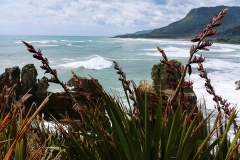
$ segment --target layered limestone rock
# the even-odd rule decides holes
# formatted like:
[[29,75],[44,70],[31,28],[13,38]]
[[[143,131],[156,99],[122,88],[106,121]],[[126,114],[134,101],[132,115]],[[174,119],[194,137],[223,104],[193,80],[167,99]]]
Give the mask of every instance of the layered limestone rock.
[[14,84],[18,85],[16,87],[16,92],[19,93],[20,91],[21,84],[20,81],[20,70],[18,66],[17,66],[10,68],[6,68],[4,73],[0,75],[0,90],[2,90],[5,85],[9,88],[13,86]]
[[35,87],[37,87],[37,83],[36,79],[38,75],[37,71],[34,65],[35,64],[29,64],[25,65],[22,69],[21,74],[21,85],[22,83],[21,90],[22,94],[28,93],[27,92],[31,87],[32,89],[31,93],[35,92],[37,88]]
[[[167,66],[161,63],[157,63],[159,64],[155,64],[152,68],[151,77],[153,81],[151,82],[146,81],[148,80],[141,80],[139,85],[138,88],[141,91],[149,93],[158,94],[159,94],[160,90],[164,98],[163,100],[167,100],[174,92],[175,88],[171,85],[170,84],[174,79],[174,77],[173,77],[164,71],[166,67]],[[190,88],[185,89],[184,94],[184,104],[187,110],[189,110],[197,104],[197,98],[195,92],[194,92],[192,87],[188,87]],[[174,67],[178,67],[182,64],[181,63],[175,60],[174,61]],[[161,90],[160,89],[161,86]]]
[[[81,81],[82,91],[85,93],[90,93],[91,95],[91,97],[100,97],[100,93],[99,92],[96,88],[96,84],[100,86],[101,88],[103,87],[99,84],[97,79],[92,79],[84,77],[79,77],[78,75],[78,79]],[[74,88],[72,87],[79,85],[76,81],[75,83],[73,76],[72,79],[71,77],[67,83],[67,86],[70,87]]]
[[[23,67],[21,73],[19,67],[7,68],[4,73],[0,77],[0,89],[2,90],[5,85],[10,89],[15,84],[17,84],[16,89],[16,96],[17,100],[21,99],[25,106],[25,114],[28,110],[34,101],[37,108],[41,104],[50,92],[47,92],[48,86],[46,82],[46,77],[37,80],[37,76],[38,74],[36,69],[33,64],[28,64]],[[48,102],[42,110],[40,114],[44,112],[44,118],[48,120],[52,116],[58,120],[63,118],[62,115],[68,117],[72,119],[80,119],[80,114],[73,109],[73,103],[69,101],[65,92],[58,93],[52,93]],[[99,100],[100,94],[96,88],[98,87],[102,88],[96,79],[89,79],[85,77],[78,77],[82,84],[83,88],[80,94],[75,92],[74,90],[69,91],[74,95],[74,97],[78,100],[82,106],[91,108],[91,104],[88,97],[85,96],[85,94],[89,93],[91,101],[100,104],[102,100]],[[78,84],[74,81],[72,77],[68,82],[68,86],[72,87]],[[28,92],[31,87],[33,89],[29,92]],[[21,79],[19,78],[21,74]],[[102,105],[97,105],[100,106]]]

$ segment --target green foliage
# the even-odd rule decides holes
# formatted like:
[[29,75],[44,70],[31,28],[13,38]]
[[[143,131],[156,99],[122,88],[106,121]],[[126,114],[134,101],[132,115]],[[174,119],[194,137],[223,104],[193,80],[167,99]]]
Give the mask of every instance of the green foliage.
[[[153,114],[154,120],[151,120],[149,113],[149,107],[150,103],[146,93],[144,98],[133,83],[135,93],[138,105],[135,109],[139,111],[136,115],[132,110],[127,110],[112,97],[102,90],[101,91],[102,97],[105,103],[105,112],[103,113],[97,110],[93,112],[84,109],[85,117],[85,124],[80,125],[69,119],[68,120],[70,126],[68,132],[61,127],[60,128],[66,143],[66,151],[64,154],[66,159],[139,159],[167,159],[190,159],[216,159],[220,158],[224,159],[227,157],[231,158],[240,156],[236,150],[237,145],[236,142],[240,135],[239,133],[234,137],[234,141],[230,142],[227,134],[229,131],[229,126],[231,126],[236,115],[235,111],[229,119],[225,119],[226,125],[222,125],[222,118],[220,114],[215,118],[215,122],[212,127],[208,122],[212,116],[211,114],[206,117],[203,116],[203,112],[201,109],[196,113],[193,112],[189,113],[183,112],[181,104],[180,103],[176,112],[174,112],[170,107],[163,111],[162,108],[161,94],[159,98],[160,99],[157,111]],[[219,134],[219,130],[222,126],[223,134]],[[212,137],[218,133],[217,137]],[[59,122],[58,126],[62,126]]]
[[[179,102],[176,112],[170,107],[163,109],[162,104],[162,94],[159,95],[159,104],[155,106],[151,103],[147,93],[143,95],[132,81],[137,103],[133,110],[125,107],[115,98],[108,94],[99,86],[96,88],[99,92],[104,103],[102,104],[96,103],[92,103],[94,110],[89,110],[83,107],[84,122],[78,123],[71,119],[67,119],[67,128],[57,121],[54,120],[56,127],[56,131],[50,131],[50,129],[44,127],[42,122],[37,123],[35,127],[36,137],[31,137],[32,131],[24,129],[29,127],[32,118],[28,119],[16,119],[12,111],[3,115],[0,120],[0,125],[1,131],[0,135],[1,147],[1,152],[8,155],[8,158],[3,155],[6,159],[55,159],[92,159],[125,159],[138,160],[142,159],[146,160],[157,159],[163,160],[174,159],[184,159],[188,160],[197,159],[233,159],[240,158],[238,147],[239,146],[240,130],[234,137],[232,141],[229,140],[228,134],[236,116],[234,111],[228,119],[221,114],[215,117],[215,123],[211,126],[209,122],[213,114],[203,117],[203,111],[200,107],[198,112],[194,112],[195,108],[189,113],[185,112]],[[150,116],[149,112],[152,107],[157,108]],[[4,126],[6,116],[9,121]],[[20,116],[21,110],[15,110]],[[132,106],[127,96],[130,107]],[[7,154],[10,150],[12,150],[11,154]],[[124,88],[126,95],[128,91]],[[99,107],[105,109],[100,111]],[[33,115],[37,115],[37,110]],[[16,144],[14,148],[12,146]]]
[[37,75],[37,71],[34,65],[35,64],[25,64],[27,65],[23,66],[22,70],[29,69],[33,69],[35,74],[36,75]]

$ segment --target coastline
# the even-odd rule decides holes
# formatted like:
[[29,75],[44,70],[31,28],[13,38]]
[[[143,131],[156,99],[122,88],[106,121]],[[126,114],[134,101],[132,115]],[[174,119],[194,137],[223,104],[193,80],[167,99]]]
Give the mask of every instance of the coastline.
[[[181,37],[183,38],[175,37],[161,37],[163,38],[159,37],[140,37],[136,36],[138,37],[132,36],[115,36],[113,37],[108,37],[111,38],[121,38],[125,39],[123,38],[138,39],[166,39],[173,40],[177,40],[181,41],[179,40],[190,41],[191,39],[192,38]],[[240,40],[232,39],[216,38],[212,38],[211,41],[212,39],[214,43],[227,44],[240,45]]]

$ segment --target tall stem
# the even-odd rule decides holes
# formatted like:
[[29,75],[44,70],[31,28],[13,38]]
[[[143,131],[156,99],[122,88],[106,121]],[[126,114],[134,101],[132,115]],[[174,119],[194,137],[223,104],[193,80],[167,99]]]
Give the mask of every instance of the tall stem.
[[180,79],[176,88],[170,100],[170,104],[172,105],[176,99],[179,94],[180,89],[184,81],[185,76],[186,74],[187,68],[190,64],[193,56],[198,50],[198,46],[199,47],[201,43],[207,35],[208,31],[214,27],[212,27],[218,20],[219,19],[214,19],[216,20],[213,20],[210,26],[208,25],[204,31],[204,34],[203,35],[198,42],[198,43],[193,50],[191,50],[189,59],[188,60],[185,66]]
[[176,88],[173,94],[173,95],[170,100],[170,104],[174,104],[173,103],[176,99],[179,93],[180,89],[182,85],[183,84],[187,69],[188,65],[190,65],[192,58],[194,54],[195,53],[197,52],[197,48],[205,37],[207,32],[205,32],[204,36],[200,39],[197,45],[194,50],[190,53],[190,56],[186,64],[185,65],[185,66],[180,79]]

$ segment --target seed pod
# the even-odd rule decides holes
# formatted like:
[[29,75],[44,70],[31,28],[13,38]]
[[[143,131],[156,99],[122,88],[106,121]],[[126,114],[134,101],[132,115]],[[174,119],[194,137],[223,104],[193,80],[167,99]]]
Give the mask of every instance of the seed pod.
[[192,72],[192,68],[190,64],[188,66],[188,72],[189,76],[190,76]]

